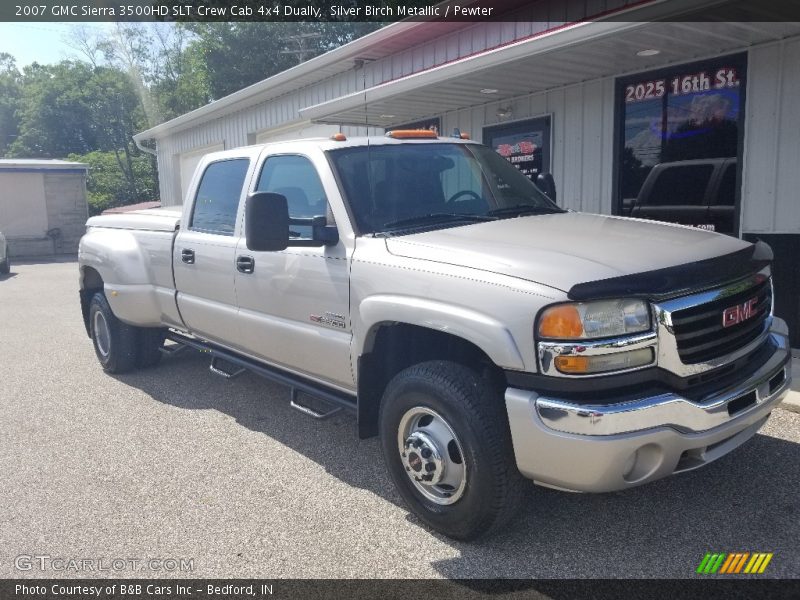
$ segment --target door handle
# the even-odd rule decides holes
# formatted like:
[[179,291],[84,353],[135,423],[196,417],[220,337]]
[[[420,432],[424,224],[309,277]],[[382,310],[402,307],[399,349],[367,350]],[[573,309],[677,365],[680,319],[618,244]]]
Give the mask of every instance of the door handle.
[[239,272],[247,274],[253,273],[255,264],[254,258],[250,256],[246,256],[242,255],[237,257],[236,262],[236,267]]
[[181,259],[183,263],[190,264],[195,264],[195,252],[190,249],[182,249],[181,254]]

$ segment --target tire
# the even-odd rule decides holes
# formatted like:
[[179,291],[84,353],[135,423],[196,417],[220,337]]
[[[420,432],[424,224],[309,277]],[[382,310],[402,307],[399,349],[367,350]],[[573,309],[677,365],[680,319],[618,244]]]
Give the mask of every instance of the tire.
[[98,292],[92,298],[89,308],[90,333],[97,357],[106,372],[114,374],[124,373],[130,371],[136,367],[138,334],[137,328],[121,322],[113,313],[103,292]]
[[469,368],[448,361],[430,361],[407,368],[394,377],[387,387],[381,402],[379,421],[382,449],[387,468],[401,495],[414,513],[427,525],[451,538],[469,540],[495,532],[504,526],[515,514],[524,494],[525,482],[516,467],[506,413],[502,399],[489,383]]
[[136,364],[137,368],[147,368],[156,366],[161,360],[162,354],[160,350],[165,340],[166,330],[163,328],[136,328],[138,336]]
[[6,256],[6,258],[1,262],[0,263],[0,274],[6,275],[5,274],[10,274],[10,260],[8,256]]

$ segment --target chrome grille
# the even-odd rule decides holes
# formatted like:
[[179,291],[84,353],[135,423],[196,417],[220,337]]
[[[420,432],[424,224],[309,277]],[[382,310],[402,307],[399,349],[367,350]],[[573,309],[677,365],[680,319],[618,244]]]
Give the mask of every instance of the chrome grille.
[[[763,333],[766,321],[770,315],[772,303],[772,294],[770,280],[764,277],[755,282],[749,279],[740,286],[730,286],[728,294],[706,303],[677,311],[672,313],[672,331],[675,338],[679,357],[684,364],[694,364],[727,355],[743,347],[757,338]],[[739,306],[754,298],[751,316],[727,327],[723,326],[723,314],[726,309]]]

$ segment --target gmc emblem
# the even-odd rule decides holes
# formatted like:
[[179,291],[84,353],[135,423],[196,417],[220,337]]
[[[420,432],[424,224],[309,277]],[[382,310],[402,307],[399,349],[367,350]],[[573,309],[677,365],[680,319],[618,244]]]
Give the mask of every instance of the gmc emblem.
[[742,304],[733,306],[724,310],[722,314],[722,324],[725,328],[733,326],[753,317],[756,313],[754,309],[757,302],[757,297],[754,297]]

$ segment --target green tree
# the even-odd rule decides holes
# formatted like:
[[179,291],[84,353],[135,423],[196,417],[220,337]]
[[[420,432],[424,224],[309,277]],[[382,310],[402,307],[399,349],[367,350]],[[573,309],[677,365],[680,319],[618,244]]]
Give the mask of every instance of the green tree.
[[20,83],[20,74],[16,67],[14,58],[6,53],[0,53],[0,156],[4,155],[8,147],[18,135],[16,112],[18,110],[21,92]]
[[132,188],[129,183],[128,174],[121,169],[119,159],[114,152],[93,151],[82,155],[76,154],[67,155],[68,160],[88,164],[89,168],[87,186],[89,209],[91,215],[99,214],[105,209],[122,205],[158,199],[157,183],[152,172],[152,166],[148,157],[143,155],[133,156],[131,160],[132,173],[136,183]]
[[380,23],[324,22],[296,22],[274,23],[246,22],[203,22],[184,25],[196,36],[188,45],[188,51],[199,52],[205,66],[208,91],[212,99],[218,99],[280,72],[379,28]]
[[[92,78],[92,68],[84,63],[65,61],[58,64],[45,66],[35,63],[24,68],[22,79],[22,89],[20,108],[16,111],[19,132],[18,136],[11,146],[9,154],[15,156],[49,158],[60,158],[71,152],[84,153],[97,147],[97,141],[91,126],[93,116],[85,91]],[[98,115],[93,118],[103,118]]]

